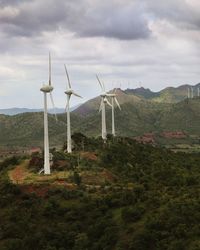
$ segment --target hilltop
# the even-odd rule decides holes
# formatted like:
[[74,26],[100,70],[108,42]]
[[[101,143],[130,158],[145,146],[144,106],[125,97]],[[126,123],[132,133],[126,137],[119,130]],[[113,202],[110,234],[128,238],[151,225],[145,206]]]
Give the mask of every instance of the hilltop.
[[199,83],[195,85],[184,84],[186,85],[181,85],[178,87],[168,87],[160,91],[156,92],[151,91],[150,89],[146,89],[142,87],[134,89],[129,89],[125,90],[125,93],[138,96],[139,97],[156,102],[163,103],[176,103],[182,101],[188,97],[188,90],[189,88],[191,92],[191,88],[193,88],[193,96],[196,97],[198,96],[198,88],[200,88],[200,83]]

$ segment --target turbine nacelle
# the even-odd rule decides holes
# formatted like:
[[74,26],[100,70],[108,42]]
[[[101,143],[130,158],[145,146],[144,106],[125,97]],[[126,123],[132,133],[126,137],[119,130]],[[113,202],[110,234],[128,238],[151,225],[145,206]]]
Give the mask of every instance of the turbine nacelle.
[[49,93],[53,91],[53,87],[50,85],[43,85],[41,89],[39,90],[45,93]]
[[99,95],[103,98],[104,98],[108,95],[106,94],[108,93],[104,92]]
[[64,93],[67,95],[72,95],[73,94],[73,90],[71,89],[67,89]]
[[117,95],[113,93],[114,94],[107,94],[108,97],[116,97]]

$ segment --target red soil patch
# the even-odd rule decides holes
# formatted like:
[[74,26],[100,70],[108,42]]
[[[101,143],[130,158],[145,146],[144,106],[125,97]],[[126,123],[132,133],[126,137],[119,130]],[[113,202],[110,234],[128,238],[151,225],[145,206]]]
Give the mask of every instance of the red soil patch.
[[84,183],[86,185],[102,185],[100,184],[104,183],[104,178],[102,178],[101,173],[96,174],[91,172],[85,172],[81,174],[82,183]]
[[111,173],[111,172],[106,169],[105,168],[101,174],[102,178],[103,177],[110,182],[115,182],[117,179],[117,177]]
[[185,133],[181,131],[176,131],[172,132],[168,131],[169,132],[166,131],[162,133],[161,136],[163,136],[163,137],[171,139],[172,138],[179,139],[186,138],[187,137]]
[[38,197],[42,197],[42,198],[46,197],[46,196],[48,192],[52,187],[54,185],[60,185],[65,187],[70,190],[75,190],[77,188],[76,184],[68,183],[67,183],[63,181],[55,181],[54,183],[48,186],[40,186],[30,185],[26,185],[20,186],[21,191],[24,193],[29,193],[27,194],[35,193]]
[[98,158],[97,157],[95,153],[93,152],[81,152],[81,157],[85,158],[90,160],[97,161]]
[[27,175],[27,171],[25,170],[23,166],[18,166],[13,170],[11,171],[10,176],[10,177],[13,181],[13,182],[18,184],[23,183],[23,182]]
[[41,197],[45,197],[49,189],[49,187],[44,187],[40,186],[40,187],[32,185],[28,185],[26,186],[22,186],[20,187],[23,192],[26,193],[34,193],[38,196]]
[[59,167],[64,167],[69,163],[65,160],[57,160],[57,162],[56,162]]
[[105,181],[111,182],[112,183],[116,181],[117,179],[118,178],[109,171],[105,169],[102,171],[97,173],[91,172],[85,172],[81,175],[82,181],[85,185],[101,185],[105,183]]
[[134,138],[137,142],[147,144],[155,144],[155,135],[152,133],[145,133],[143,136],[139,136]]
[[74,190],[77,188],[77,185],[73,183],[67,183],[66,181],[62,180],[57,180],[52,184],[55,185],[60,185],[66,187],[67,189]]

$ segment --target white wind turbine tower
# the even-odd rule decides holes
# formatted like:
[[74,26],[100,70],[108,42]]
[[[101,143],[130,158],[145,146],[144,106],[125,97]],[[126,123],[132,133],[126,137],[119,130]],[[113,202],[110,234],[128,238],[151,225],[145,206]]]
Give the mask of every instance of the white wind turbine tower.
[[[48,126],[48,121],[47,104],[47,95],[49,92],[51,100],[54,109],[55,106],[54,105],[52,94],[53,89],[51,81],[51,57],[49,52],[49,82],[48,84],[44,84],[40,90],[41,91],[44,93],[44,174],[50,174],[50,165],[49,148],[49,143]],[[42,172],[41,170],[40,172]]]
[[99,112],[101,111],[102,115],[102,138],[105,142],[107,138],[106,121],[106,114],[105,105],[107,104],[111,106],[112,108],[112,106],[109,102],[107,98],[108,94],[106,92],[104,83],[100,81],[99,77],[96,74],[96,77],[100,85],[102,92],[100,96],[101,96],[101,101],[100,105]]
[[71,131],[70,114],[70,101],[71,95],[74,95],[78,97],[82,98],[82,97],[73,91],[71,85],[68,73],[66,66],[67,65],[64,65],[67,78],[67,83],[68,81],[67,87],[65,93],[67,96],[66,113],[67,111],[67,152],[70,153],[72,152],[71,139]]
[[121,109],[120,105],[116,97],[117,96],[116,91],[118,89],[115,89],[113,93],[109,94],[106,95],[110,97],[111,97],[112,113],[112,135],[115,136],[116,136],[115,127],[115,105],[116,103],[118,107],[121,111]]

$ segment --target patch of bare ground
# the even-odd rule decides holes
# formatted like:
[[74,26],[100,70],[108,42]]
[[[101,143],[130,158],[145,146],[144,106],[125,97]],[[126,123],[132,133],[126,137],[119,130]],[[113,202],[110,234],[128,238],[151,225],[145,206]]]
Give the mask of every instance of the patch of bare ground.
[[67,189],[74,190],[77,188],[77,185],[73,183],[69,183],[64,180],[57,180],[51,184],[56,185],[58,185],[66,187]]
[[101,185],[106,183],[107,182],[112,183],[116,181],[117,179],[117,177],[110,172],[110,171],[106,169],[102,169],[104,170],[100,172],[86,171],[81,174],[82,182],[83,183],[89,185]]
[[30,184],[28,185],[21,185],[20,188],[23,193],[35,193],[37,196],[41,197],[45,197],[49,189],[49,186],[44,186],[46,187],[40,186],[30,185]]
[[83,158],[94,161],[97,161],[98,157],[97,156],[94,152],[81,152],[80,156]]
[[14,169],[9,172],[9,177],[12,182],[16,184],[22,184],[26,178],[29,174],[29,173],[26,167],[28,163],[28,160],[26,160],[21,164],[19,165]]

